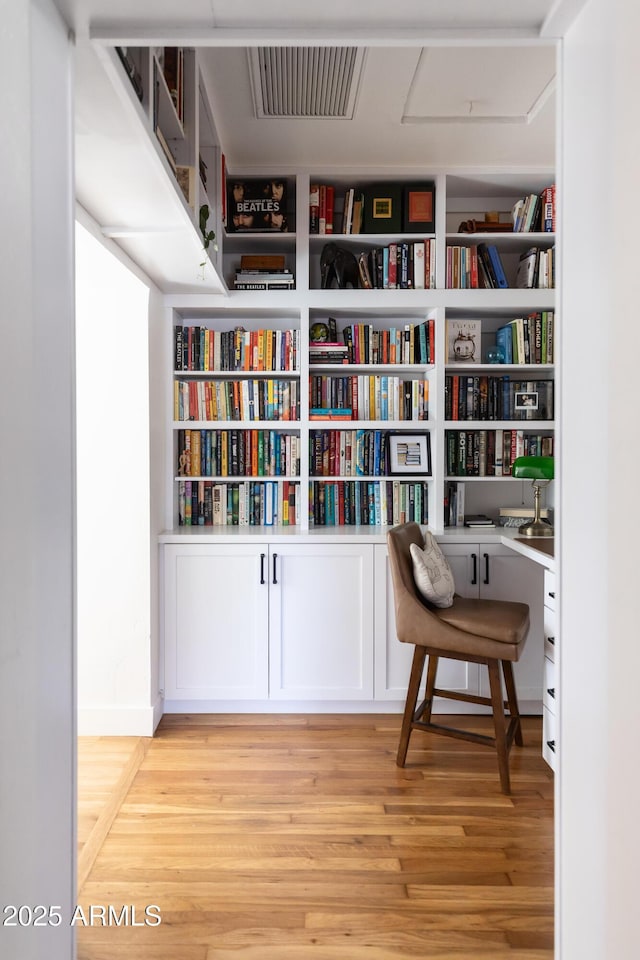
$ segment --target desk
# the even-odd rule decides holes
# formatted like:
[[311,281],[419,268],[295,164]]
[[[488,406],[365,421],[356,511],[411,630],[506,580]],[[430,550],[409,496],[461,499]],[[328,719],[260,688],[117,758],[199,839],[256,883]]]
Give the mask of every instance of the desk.
[[544,581],[544,672],[543,695],[543,757],[552,769],[556,770],[557,754],[557,730],[558,692],[557,674],[559,650],[556,611],[557,597],[555,555],[555,538],[523,538],[515,536],[510,543],[511,548],[541,565],[545,568]]
[[[518,599],[528,603],[531,611],[531,624],[529,640],[522,659],[517,668],[520,673],[518,692],[523,713],[533,709],[531,690],[536,685],[538,692],[534,709],[539,710],[540,683],[542,679],[543,756],[552,768],[556,767],[557,670],[559,653],[556,616],[556,563],[554,538],[527,538],[520,535],[517,528],[451,528],[436,536],[453,567],[459,593],[497,599]],[[471,582],[479,586],[467,588],[468,576],[464,555],[476,558],[479,565],[483,557],[490,557],[492,565],[496,564],[497,575],[488,586],[484,587],[484,560],[477,570],[478,575]],[[501,551],[503,556],[516,554],[536,565],[537,571],[528,564],[518,576],[510,574],[508,562],[498,569],[499,560],[495,555]],[[469,589],[475,590],[476,594],[468,593]]]

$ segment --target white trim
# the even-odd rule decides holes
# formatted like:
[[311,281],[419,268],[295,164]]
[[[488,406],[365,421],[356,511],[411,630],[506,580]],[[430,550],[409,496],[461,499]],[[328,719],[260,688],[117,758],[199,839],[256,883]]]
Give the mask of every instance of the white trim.
[[77,715],[77,730],[78,736],[141,736],[152,737],[161,717],[157,715],[161,707],[160,699],[154,706],[144,707],[127,706],[119,707],[101,707],[89,708],[79,707]]

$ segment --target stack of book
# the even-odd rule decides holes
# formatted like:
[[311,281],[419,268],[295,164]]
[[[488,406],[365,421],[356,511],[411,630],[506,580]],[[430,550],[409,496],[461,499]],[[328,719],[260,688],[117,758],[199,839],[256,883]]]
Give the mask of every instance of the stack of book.
[[240,268],[235,275],[234,286],[235,290],[274,290],[293,289],[295,284],[294,276],[285,265],[285,255],[243,255],[241,259]]
[[464,515],[464,526],[471,528],[491,528],[495,527],[495,523],[488,515],[482,514],[476,515]]
[[309,345],[309,364],[347,364],[349,361],[349,348],[345,343],[333,342],[315,342],[311,341]]

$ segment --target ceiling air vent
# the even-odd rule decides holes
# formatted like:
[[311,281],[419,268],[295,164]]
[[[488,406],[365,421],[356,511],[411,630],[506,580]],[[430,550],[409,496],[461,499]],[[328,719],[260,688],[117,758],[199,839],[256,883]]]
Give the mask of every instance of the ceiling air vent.
[[248,50],[255,114],[259,118],[342,118],[349,119],[353,117],[365,52],[364,48],[348,47],[257,47]]

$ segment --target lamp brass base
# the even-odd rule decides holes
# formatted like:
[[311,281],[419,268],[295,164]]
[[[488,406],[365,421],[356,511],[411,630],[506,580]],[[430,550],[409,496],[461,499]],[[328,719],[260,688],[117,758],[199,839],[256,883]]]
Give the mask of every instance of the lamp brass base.
[[536,520],[521,526],[517,529],[519,534],[528,537],[554,537],[554,528],[548,521],[542,520]]

